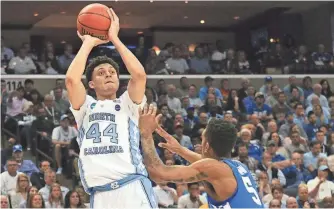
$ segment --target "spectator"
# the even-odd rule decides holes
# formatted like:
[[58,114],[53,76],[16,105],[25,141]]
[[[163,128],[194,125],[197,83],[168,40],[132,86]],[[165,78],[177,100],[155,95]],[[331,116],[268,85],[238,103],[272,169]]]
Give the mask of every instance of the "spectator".
[[181,77],[180,80],[180,88],[177,88],[177,94],[176,92],[178,98],[188,96],[189,84],[187,77]]
[[[269,208],[286,208],[286,201],[288,198],[288,196],[284,194],[283,193],[283,187],[279,185],[274,185],[271,190],[271,194],[266,195],[269,197],[266,197],[262,198],[266,200],[266,202],[269,202]],[[281,205],[277,205],[278,201],[280,204]],[[277,202],[275,201],[272,200],[277,200]]]
[[24,174],[19,174],[17,178],[16,189],[16,191],[12,191],[9,193],[11,201],[11,204],[13,208],[19,208],[20,203],[26,201],[29,193],[28,192],[30,182],[28,176]]
[[174,128],[175,134],[174,136],[179,142],[182,146],[188,148],[188,149],[192,149],[193,147],[192,142],[191,144],[191,140],[189,136],[183,135],[183,124],[178,122],[178,123],[175,124]]
[[[45,176],[44,175],[45,181],[45,186],[39,190],[39,194],[41,194],[43,198],[44,201],[48,201],[50,196],[51,188],[51,187],[55,182],[56,184],[56,175],[54,171],[50,169],[44,172]],[[65,196],[69,190],[68,188],[61,186],[60,188],[62,195],[62,197],[66,197]]]
[[285,148],[287,152],[289,157],[288,156],[289,160],[292,156],[292,152],[293,153],[296,151],[303,151],[301,152],[305,153],[309,151],[309,149],[307,145],[305,140],[301,139],[300,135],[298,131],[292,131],[289,138],[291,142],[285,146]]
[[334,208],[334,204],[333,200],[332,196],[333,198],[333,193],[331,198],[330,196],[326,197],[325,197],[321,203],[322,204],[324,208]]
[[24,98],[29,101],[32,101],[31,95],[31,91],[34,89],[34,81],[30,79],[26,79],[24,82]]
[[72,45],[68,44],[66,44],[64,48],[64,54],[60,55],[58,59],[59,66],[59,70],[61,74],[66,74],[67,70],[74,58],[73,49]]
[[331,90],[331,87],[329,83],[328,84],[328,80],[324,79],[322,79],[319,83],[321,86],[322,87],[321,94],[327,98],[330,98],[333,94]]
[[43,98],[39,92],[35,89],[31,90],[30,94],[31,98],[31,102],[36,106],[38,106],[42,104],[43,100]]
[[230,89],[229,86],[229,80],[227,79],[222,79],[220,85],[220,90],[223,97],[225,103],[227,101]]
[[62,88],[60,87],[56,87],[54,90],[55,97],[54,100],[54,104],[55,110],[61,114],[65,114],[65,112],[69,109],[70,105],[69,101],[64,99],[63,100],[62,92]]
[[[68,94],[66,89],[65,88],[65,84],[64,79],[56,79],[56,88],[60,88],[58,87],[62,88],[62,94],[61,92],[62,98],[62,99],[67,100],[68,100]],[[55,93],[54,95],[54,90],[51,90],[50,93],[50,95],[54,97]]]
[[64,206],[64,197],[62,195],[61,186],[59,184],[55,183],[53,183],[50,188],[50,194],[48,199],[45,204],[46,208],[63,208]]
[[146,87],[145,93],[146,99],[147,97],[147,102],[145,102],[149,105],[151,104],[154,105],[156,107],[157,107],[157,103],[155,102],[153,89],[149,87]]
[[167,102],[169,109],[173,110],[176,113],[181,113],[181,103],[179,99],[175,97],[176,92],[176,88],[175,86],[171,84],[172,85],[168,85],[167,94],[168,92],[167,101]]
[[303,86],[304,98],[309,98],[307,97],[313,93],[312,82],[312,78],[309,76],[305,76],[303,79]]
[[[279,98],[279,93],[281,93],[279,86],[275,84],[274,84],[272,85],[271,86],[270,91],[270,95],[267,95],[266,98],[265,103],[269,105],[269,106],[273,108],[276,104],[277,105]],[[286,102],[286,98],[284,96],[284,103]]]
[[1,208],[10,208],[10,204],[8,196],[4,195],[1,194]]
[[197,96],[197,87],[193,84],[189,86],[188,94],[189,98],[190,105],[196,108],[197,111],[203,104],[202,100]]
[[27,207],[27,203],[30,201],[30,197],[33,195],[38,193],[38,189],[36,187],[32,186],[31,185],[28,189],[27,194],[27,199],[21,202],[19,206],[19,208],[25,208]]
[[203,48],[199,46],[198,45],[195,49],[195,55],[190,61],[190,69],[195,72],[193,73],[200,74],[210,74],[211,72],[211,67],[210,67],[208,58],[204,57]]
[[50,163],[47,161],[45,160],[40,162],[40,170],[39,172],[35,172],[31,174],[31,181],[32,185],[36,187],[38,190],[45,186],[45,182],[44,175],[45,177],[45,172],[50,169]]
[[271,194],[271,186],[269,182],[269,178],[267,172],[260,171],[259,173],[258,171],[258,184],[259,194],[263,202],[263,197],[268,196],[266,195]]
[[269,138],[269,140],[267,144],[267,152],[271,154],[272,158],[272,161],[275,162],[286,161],[284,160],[288,159],[288,155],[285,148],[282,145],[281,139],[280,139],[278,134],[276,133],[272,133]]
[[233,111],[234,115],[237,116],[241,116],[241,114],[246,112],[246,110],[243,101],[238,98],[237,95],[237,90],[233,89],[231,89],[228,96],[226,108],[224,109]]
[[[250,85],[250,86],[247,87],[247,96],[242,100],[246,110],[250,108],[255,105],[256,105],[255,102],[255,92],[256,92],[254,87]],[[238,94],[239,96],[239,93]],[[240,97],[239,98],[240,100]]]
[[42,104],[47,114],[47,116],[49,119],[49,120],[53,121],[54,125],[59,125],[59,121],[61,113],[55,108],[54,98],[50,95],[48,94],[44,96],[44,102]]
[[251,131],[250,131],[247,129],[242,129],[240,132],[240,137],[242,142],[246,144],[248,148],[248,156],[252,157],[258,161],[259,162],[261,162],[262,152],[262,147],[255,143],[253,143],[251,142],[252,136]]
[[167,184],[165,184],[161,183],[154,187],[153,190],[156,196],[156,197],[159,207],[163,207],[165,208],[170,207],[177,204],[178,199],[177,195],[176,190],[167,186]]
[[311,103],[311,99],[312,101],[313,96],[318,96],[320,101],[320,105],[323,107],[329,108],[328,103],[328,101],[326,97],[321,94],[322,88],[323,87],[319,84],[315,84],[313,87],[313,93],[307,97],[306,104],[306,106],[309,106]]
[[46,208],[45,205],[44,198],[43,200],[42,194],[38,193],[36,194],[32,194],[30,197],[29,202],[27,202],[27,207],[25,208]]
[[256,170],[258,166],[258,161],[254,158],[248,155],[248,149],[246,144],[244,143],[240,143],[237,147],[237,152],[238,156],[234,159],[237,160],[241,162],[247,166],[247,167],[252,173],[255,177]]
[[223,111],[223,109],[219,106],[217,105],[218,99],[215,95],[210,93],[207,97],[203,106],[201,108],[200,106],[199,112],[204,112],[208,114],[210,118],[211,117],[216,117],[216,115],[222,117]]
[[199,183],[197,182],[193,182],[195,183],[188,183],[188,192],[190,193],[181,196],[178,201],[178,208],[198,208],[204,204],[208,203],[207,202],[206,198],[200,194]]
[[78,192],[74,190],[71,190],[66,194],[65,199],[64,208],[74,208],[72,209],[79,208],[86,208]]
[[[267,131],[263,134],[262,139],[261,141],[263,146],[266,146],[268,142],[269,138],[272,133],[277,133],[278,129],[277,123],[273,120],[268,123]],[[281,136],[278,137],[282,138]]]
[[16,74],[33,74],[37,72],[36,69],[36,67],[33,61],[30,57],[27,56],[27,53],[25,49],[21,47],[18,53],[18,56],[12,58],[9,63],[8,66],[8,68],[14,72]]
[[255,96],[255,105],[253,105],[247,109],[247,112],[248,118],[253,114],[257,114],[261,121],[266,123],[267,122],[273,118],[272,113],[272,109],[268,105],[264,104],[264,96],[262,93],[258,92]]
[[307,183],[309,194],[310,196],[314,198],[319,202],[323,201],[324,198],[332,196],[332,195],[334,191],[334,183],[330,181],[327,180],[329,170],[328,166],[324,165],[323,165],[318,168],[318,175],[315,179],[311,180]]
[[329,156],[330,152],[330,150],[328,146],[326,144],[325,140],[325,136],[324,132],[320,131],[317,131],[316,134],[316,138],[315,140],[319,142],[320,142],[321,146],[321,151],[319,152],[326,154],[324,155]]
[[325,154],[321,153],[321,143],[318,141],[314,141],[310,143],[310,147],[311,151],[304,154],[304,164],[307,169],[311,172],[318,169],[317,162],[319,158],[325,158],[327,157]]
[[18,171],[24,173],[29,176],[34,172],[38,172],[39,171],[35,164],[30,160],[24,160],[23,157],[23,150],[21,145],[18,144],[13,146],[13,156],[18,164]]
[[238,51],[237,55],[237,59],[236,74],[252,74],[251,67],[249,61],[247,59],[245,51]]
[[293,208],[298,208],[298,204],[296,198],[294,197],[289,197],[286,201],[286,208],[290,208],[288,209]]
[[14,54],[13,50],[7,47],[6,46],[5,40],[3,36],[1,36],[1,61],[5,60],[9,60],[8,61],[12,59],[13,57],[14,59]]
[[258,168],[260,171],[264,171],[268,173],[269,181],[272,181],[272,179],[279,179],[280,184],[283,186],[285,186],[286,182],[286,179],[284,175],[281,170],[277,169],[278,168],[273,167],[272,156],[267,152],[266,152],[263,154],[262,161],[259,165]]
[[[241,87],[238,91],[238,98],[243,101],[245,97],[246,98],[247,96],[251,96],[249,95],[247,95],[247,90],[250,85],[250,83],[249,79],[245,78],[242,78],[241,81]],[[247,107],[246,103],[245,106]]]
[[315,140],[316,133],[318,130],[318,126],[316,124],[316,116],[314,112],[312,111],[311,110],[308,114],[308,123],[306,124],[304,124],[304,129],[307,135],[309,141],[311,141]]
[[294,107],[295,111],[294,118],[293,122],[296,124],[297,124],[301,127],[303,127],[304,124],[308,122],[306,117],[305,114],[304,108],[302,103],[296,103]]
[[271,76],[266,76],[264,80],[264,86],[263,84],[259,90],[259,92],[260,92],[267,97],[272,95],[272,92],[273,80]]
[[1,193],[6,195],[12,193],[10,192],[15,192],[17,185],[17,181],[19,174],[23,174],[20,172],[18,172],[18,164],[16,160],[17,159],[12,158],[8,158],[6,164],[7,171],[1,173]]
[[188,64],[187,64],[186,60],[181,57],[181,49],[178,47],[173,47],[172,56],[171,58],[167,59],[166,63],[167,63],[170,68],[169,70],[171,73],[180,74],[185,74],[188,72],[189,68]]
[[296,124],[293,122],[294,118],[293,112],[290,112],[286,113],[285,123],[281,124],[281,125],[278,132],[280,136],[284,139],[283,142],[284,145],[292,144],[290,139],[288,140],[287,138],[291,135],[292,131],[295,131],[299,133],[303,138],[307,138],[307,136],[303,128],[298,124]]
[[59,126],[55,128],[54,129],[52,133],[52,143],[55,147],[54,146],[55,150],[54,151],[58,169],[56,174],[61,174],[62,172],[62,161],[63,157],[67,158],[68,154],[68,147],[70,144],[71,139],[77,136],[78,134],[77,130],[73,127],[69,126],[69,120],[67,115],[62,115],[60,119],[60,126]]
[[[210,91],[208,91],[210,87],[213,87],[213,83],[214,79],[212,77],[208,76],[204,79],[205,86],[201,87],[199,93],[199,98],[203,101],[205,101],[207,99],[209,92]],[[218,90],[220,89],[214,88],[214,93],[218,99],[223,99],[223,98],[220,91]]]

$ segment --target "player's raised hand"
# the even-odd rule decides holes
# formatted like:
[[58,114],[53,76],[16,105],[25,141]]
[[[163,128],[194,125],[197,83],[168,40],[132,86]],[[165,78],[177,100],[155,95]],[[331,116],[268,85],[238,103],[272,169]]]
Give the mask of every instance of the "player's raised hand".
[[108,33],[108,37],[111,42],[112,42],[116,39],[118,39],[118,34],[120,29],[119,20],[118,16],[116,14],[111,7],[109,11],[108,9],[108,13],[111,19],[111,23]]
[[90,35],[82,35],[78,32],[80,31],[77,31],[77,34],[82,41],[86,43],[88,42],[89,43],[93,45],[94,46],[95,46],[107,43],[110,41],[108,40],[102,40],[98,38],[94,37]]
[[[151,135],[155,130],[158,126],[158,125],[156,121],[156,116],[157,108],[151,104],[149,107],[147,104],[146,104],[143,109],[139,108],[139,125],[140,133],[143,135]],[[161,117],[161,116],[162,115],[158,116]]]
[[172,152],[173,153],[178,153],[179,151],[182,147],[176,139],[165,131],[161,126],[158,126],[155,130],[157,134],[166,140],[166,143],[162,143],[162,142],[157,145],[160,147],[165,148]]

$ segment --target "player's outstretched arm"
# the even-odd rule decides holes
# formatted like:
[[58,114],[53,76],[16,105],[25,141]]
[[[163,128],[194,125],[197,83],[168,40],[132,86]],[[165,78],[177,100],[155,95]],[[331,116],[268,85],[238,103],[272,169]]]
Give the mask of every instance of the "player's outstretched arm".
[[128,91],[130,99],[135,103],[139,104],[141,103],[145,93],[146,79],[146,74],[143,66],[135,56],[120,40],[118,36],[119,28],[119,19],[115,13],[111,8],[108,13],[112,19],[111,27],[110,27],[108,35],[109,39],[113,44],[120,55],[125,65],[131,76],[128,86]]
[[106,41],[101,40],[97,38],[87,35],[81,36],[78,31],[78,36],[82,39],[83,43],[79,51],[72,62],[66,74],[66,78],[65,82],[68,93],[69,99],[73,109],[78,110],[84,104],[86,96],[86,91],[84,86],[81,80],[83,75],[88,57],[92,49],[96,46],[100,44],[106,43]]
[[168,149],[170,151],[179,155],[186,160],[191,163],[193,163],[202,159],[202,157],[201,155],[190,150],[185,147],[181,146],[177,140],[172,136],[165,131],[161,126],[158,126],[158,127],[155,131],[162,137],[166,140],[166,143],[159,143],[159,145],[160,147]]

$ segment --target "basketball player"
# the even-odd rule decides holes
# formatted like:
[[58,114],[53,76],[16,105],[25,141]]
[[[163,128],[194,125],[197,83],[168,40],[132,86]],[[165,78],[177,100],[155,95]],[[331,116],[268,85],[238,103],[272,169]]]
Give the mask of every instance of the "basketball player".
[[105,57],[95,57],[86,68],[86,77],[89,87],[95,91],[97,99],[88,96],[81,80],[89,53],[96,46],[106,42],[88,35],[79,35],[83,42],[81,48],[68,69],[66,76],[66,85],[71,106],[71,110],[77,122],[79,129],[78,143],[80,147],[80,152],[78,164],[82,183],[86,192],[90,194],[90,208],[146,208],[157,207],[154,197],[151,183],[147,176],[147,172],[143,163],[139,148],[138,107],[147,102],[144,95],[146,82],[146,75],[143,67],[137,59],[118,38],[119,26],[119,19],[111,9],[108,13],[113,20],[108,33],[108,38],[113,44],[123,60],[131,76],[127,90],[117,99],[116,92],[119,87],[119,71],[118,66],[112,59]]
[[[150,105],[149,109],[146,104],[143,111],[139,110],[139,125],[144,156],[144,162],[151,178],[155,181],[160,182],[164,182],[186,183],[191,182],[204,181],[206,189],[209,208],[264,208],[263,204],[256,189],[256,184],[252,176],[246,166],[238,161],[229,159],[231,151],[235,144],[237,136],[237,131],[232,123],[217,119],[211,119],[208,124],[202,135],[202,155],[198,154],[180,146],[177,140],[164,131],[157,123],[161,117],[160,115],[155,118],[156,108]],[[167,166],[162,163],[157,154],[154,145],[152,134],[156,130],[159,135],[165,138],[167,142],[163,145],[187,160],[192,163],[190,166]]]

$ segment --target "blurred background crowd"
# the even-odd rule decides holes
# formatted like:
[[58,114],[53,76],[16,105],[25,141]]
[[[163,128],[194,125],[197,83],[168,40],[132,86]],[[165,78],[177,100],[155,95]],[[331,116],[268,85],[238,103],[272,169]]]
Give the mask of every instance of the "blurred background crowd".
[[[259,194],[267,208],[334,208],[334,103],[333,76],[334,68],[332,47],[326,39],[311,42],[303,41],[300,35],[295,37],[280,30],[281,36],[272,37],[268,32],[261,30],[255,35],[249,36],[247,41],[236,38],[234,46],[227,40],[222,39],[192,43],[177,40],[164,42],[159,48],[140,31],[135,36],[136,48],[129,46],[145,67],[148,75],[159,75],[157,80],[149,77],[146,91],[147,103],[155,105],[163,116],[162,125],[165,130],[172,135],[185,147],[201,154],[201,134],[211,118],[218,118],[234,123],[238,129],[238,140],[231,154],[233,158],[242,162],[247,166],[256,180]],[[1,43],[1,139],[1,208],[82,208],[89,207],[89,197],[82,189],[77,162],[80,150],[76,141],[78,132],[75,120],[69,109],[69,103],[63,77],[75,55],[78,46],[77,42],[48,40],[44,37],[41,42],[31,35],[31,43],[15,39],[15,43],[10,36],[1,36]],[[180,184],[156,184],[152,182],[159,208],[206,208],[206,195],[202,183]],[[166,165],[188,165],[187,161],[165,149],[157,145],[164,140],[154,134],[157,153]],[[105,55],[113,58],[121,65],[121,75],[128,74],[113,47],[108,44],[94,49],[90,56]],[[35,80],[32,74],[58,75],[48,83],[41,85],[37,75]],[[16,86],[10,85],[17,74],[28,75],[30,79],[25,79]],[[128,79],[122,79],[118,95],[122,94],[126,89]],[[15,3],[7,3],[4,17],[15,19],[8,11]],[[200,74],[195,80],[183,75]],[[286,78],[276,78],[275,74],[287,74]],[[332,2],[321,6],[334,9]],[[230,79],[229,75],[241,74],[239,78]],[[260,79],[249,78],[248,74],[256,74]],[[8,22],[2,22],[2,27],[10,28]],[[41,17],[43,13],[34,12],[34,17]],[[323,74],[323,79],[318,77],[314,79],[314,74]],[[87,88],[87,93],[94,96],[94,92]],[[323,37],[323,31],[316,31],[318,35]],[[130,17],[124,11],[120,9],[120,13]],[[164,79],[164,75],[169,75],[168,79]],[[315,23],[307,25],[312,28]],[[177,73],[178,77],[170,78]],[[310,10],[318,7],[313,5]],[[46,12],[48,7],[44,4]]]

